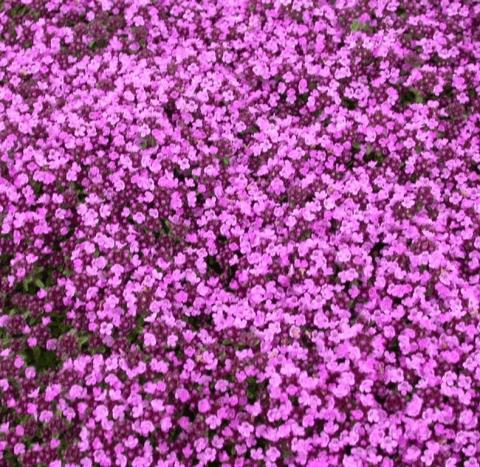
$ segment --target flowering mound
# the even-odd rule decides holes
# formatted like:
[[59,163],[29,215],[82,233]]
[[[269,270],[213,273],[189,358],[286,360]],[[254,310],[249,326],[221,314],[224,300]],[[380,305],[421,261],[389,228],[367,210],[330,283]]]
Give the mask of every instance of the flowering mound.
[[0,2],[0,464],[11,466],[338,466],[479,466],[480,450],[480,4],[470,0],[221,0],[25,0]]

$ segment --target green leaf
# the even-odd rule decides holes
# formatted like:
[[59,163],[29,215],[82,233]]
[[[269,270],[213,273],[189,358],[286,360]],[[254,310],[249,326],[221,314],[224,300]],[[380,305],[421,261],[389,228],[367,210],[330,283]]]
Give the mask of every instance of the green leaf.
[[424,103],[424,98],[422,94],[417,89],[413,88],[409,88],[407,89],[403,89],[400,93],[400,105],[407,105],[415,103]]
[[158,143],[157,142],[155,138],[151,135],[148,135],[142,139],[141,147],[144,149],[149,149],[157,146]]
[[101,38],[97,40],[93,40],[88,46],[92,51],[104,49],[108,44],[108,40],[105,38]]
[[407,11],[404,7],[400,6],[399,6],[396,11],[397,16],[398,16],[403,19],[405,19],[408,15]]
[[171,228],[170,223],[168,219],[161,219],[161,227],[164,234],[168,236],[171,232]]
[[9,12],[9,16],[12,18],[16,18],[21,17],[26,15],[30,12],[30,8],[26,5],[21,4],[15,6],[11,8]]
[[255,377],[249,377],[247,380],[247,398],[249,403],[253,403],[259,399],[261,391],[266,387],[266,382],[260,383],[259,383]]
[[366,23],[363,23],[356,20],[354,21],[353,21],[350,28],[351,32],[362,31],[368,31],[369,27],[370,26]]
[[80,346],[82,346],[87,343],[89,342],[89,336],[85,335],[83,335],[78,338]]
[[55,352],[39,347],[35,347],[29,348],[24,352],[25,361],[28,366],[32,366],[39,372],[45,371],[58,368],[61,363]]
[[357,107],[357,102],[356,100],[345,97],[344,97],[342,101],[343,106],[345,107],[349,110],[355,110]]

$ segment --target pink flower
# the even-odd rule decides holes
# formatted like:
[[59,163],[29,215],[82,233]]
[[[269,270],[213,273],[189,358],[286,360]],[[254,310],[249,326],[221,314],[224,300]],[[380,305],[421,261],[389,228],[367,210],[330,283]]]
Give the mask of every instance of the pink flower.
[[275,462],[280,456],[280,451],[274,447],[270,447],[266,452],[267,459],[271,462]]
[[146,347],[155,346],[157,342],[155,336],[151,333],[145,333],[144,336],[144,344]]
[[198,409],[200,413],[205,413],[209,411],[211,406],[210,405],[209,401],[207,399],[203,399],[199,401],[198,405]]
[[80,386],[76,384],[72,386],[69,391],[69,395],[70,399],[75,400],[73,399],[81,398],[83,393],[83,388]]
[[161,430],[164,432],[168,432],[172,426],[172,423],[170,417],[163,417],[160,423]]
[[97,421],[99,421],[104,419],[107,417],[108,417],[109,412],[107,407],[104,405],[98,405],[94,410],[94,415]]
[[423,404],[423,400],[416,395],[414,395],[412,399],[408,404],[406,410],[407,414],[412,417],[417,417],[420,412]]

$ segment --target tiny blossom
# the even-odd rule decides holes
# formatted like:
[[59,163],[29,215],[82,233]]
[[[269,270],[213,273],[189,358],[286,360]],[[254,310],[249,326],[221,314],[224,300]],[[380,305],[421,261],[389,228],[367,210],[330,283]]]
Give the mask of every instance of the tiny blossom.
[[0,465],[96,466],[257,465],[355,466],[446,465],[479,466],[480,302],[480,47],[480,5],[474,1],[294,0],[199,2],[192,0],[7,1],[0,2],[0,425]]

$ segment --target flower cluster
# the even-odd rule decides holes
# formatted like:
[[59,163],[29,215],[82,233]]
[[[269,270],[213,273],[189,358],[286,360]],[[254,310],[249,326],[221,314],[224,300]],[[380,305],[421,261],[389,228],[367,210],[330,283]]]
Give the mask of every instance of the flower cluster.
[[278,466],[480,466],[480,3],[468,0],[3,0],[0,5],[0,464],[11,466]]

